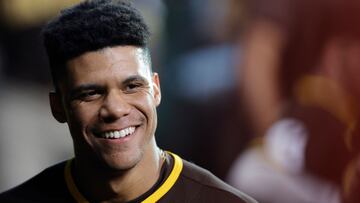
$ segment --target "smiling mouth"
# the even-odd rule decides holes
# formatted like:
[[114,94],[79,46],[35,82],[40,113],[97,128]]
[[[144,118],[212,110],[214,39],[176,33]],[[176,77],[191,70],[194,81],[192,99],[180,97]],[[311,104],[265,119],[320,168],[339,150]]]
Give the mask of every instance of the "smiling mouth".
[[118,139],[126,137],[134,133],[136,128],[135,126],[133,126],[120,130],[108,131],[97,134],[98,137],[106,139]]

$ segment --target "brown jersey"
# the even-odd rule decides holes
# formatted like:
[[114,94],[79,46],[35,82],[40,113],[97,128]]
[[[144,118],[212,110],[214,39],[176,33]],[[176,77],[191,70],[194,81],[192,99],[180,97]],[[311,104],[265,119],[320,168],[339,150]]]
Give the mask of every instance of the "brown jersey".
[[[208,171],[192,163],[185,161],[178,156],[169,152],[165,152],[165,161],[162,168],[159,179],[155,185],[148,191],[134,200],[129,202],[134,203],[141,202],[145,203],[164,202],[175,203],[192,202],[196,203],[203,202],[209,203],[213,202],[230,203],[251,203],[256,201],[220,180]],[[38,175],[27,181],[21,185],[0,195],[0,202],[19,203],[38,202],[36,203],[51,202],[79,202],[83,203],[92,201],[87,200],[79,191],[73,179],[71,171],[71,159],[51,167],[45,170]]]

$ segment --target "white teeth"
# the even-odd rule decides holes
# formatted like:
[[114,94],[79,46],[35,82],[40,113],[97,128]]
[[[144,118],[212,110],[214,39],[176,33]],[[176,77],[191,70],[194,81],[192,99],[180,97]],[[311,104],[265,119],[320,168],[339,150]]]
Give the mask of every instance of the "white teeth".
[[125,137],[126,135],[126,134],[125,130],[121,130],[120,133],[120,137]]
[[102,137],[108,139],[117,139],[122,138],[133,133],[134,133],[135,129],[135,127],[128,127],[130,128],[123,129],[119,131],[109,131],[101,134]]
[[119,131],[115,131],[114,134],[114,138],[118,139],[119,137],[120,139],[120,132]]

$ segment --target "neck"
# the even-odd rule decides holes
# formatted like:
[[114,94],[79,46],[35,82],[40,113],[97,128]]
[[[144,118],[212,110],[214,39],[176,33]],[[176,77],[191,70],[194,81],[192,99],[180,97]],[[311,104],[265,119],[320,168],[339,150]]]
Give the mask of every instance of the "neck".
[[105,170],[87,164],[76,157],[73,176],[77,186],[82,194],[89,200],[97,202],[126,202],[134,199],[145,193],[147,191],[155,184],[159,177],[161,168],[163,161],[161,158],[161,150],[156,146],[155,141],[149,144],[149,147],[145,150],[142,158],[135,166],[130,169],[119,171],[113,171],[109,174],[109,170],[103,171]]

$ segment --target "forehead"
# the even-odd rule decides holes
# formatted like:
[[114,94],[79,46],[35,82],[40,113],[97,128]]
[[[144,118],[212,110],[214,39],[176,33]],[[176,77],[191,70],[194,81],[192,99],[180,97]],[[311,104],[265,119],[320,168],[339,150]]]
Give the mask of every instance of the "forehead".
[[109,47],[103,48],[99,50],[87,52],[75,58],[68,61],[67,66],[71,68],[74,66],[81,66],[84,68],[96,68],[97,65],[100,64],[104,65],[106,63],[112,65],[119,63],[135,63],[139,65],[149,65],[146,54],[144,49],[142,48],[131,46],[117,46],[113,47]]
[[115,47],[110,47],[104,48],[100,50],[95,51],[87,52],[75,58],[68,61],[66,65],[67,67],[67,73],[68,79],[79,79],[84,78],[98,74],[97,77],[106,76],[103,72],[108,72],[128,74],[139,74],[145,76],[150,76],[151,69],[149,61],[147,58],[146,50],[142,48],[131,46],[117,46]]
[[151,67],[150,58],[145,49],[143,48],[132,46],[116,46],[114,47],[108,47],[100,50],[87,52],[75,58],[70,60],[66,63],[64,76],[58,83],[59,91],[65,94],[70,89],[74,88],[75,86],[87,84],[95,84],[102,85],[107,82],[114,81],[120,82],[125,80],[130,77],[137,76],[143,76],[141,77],[151,82]]

